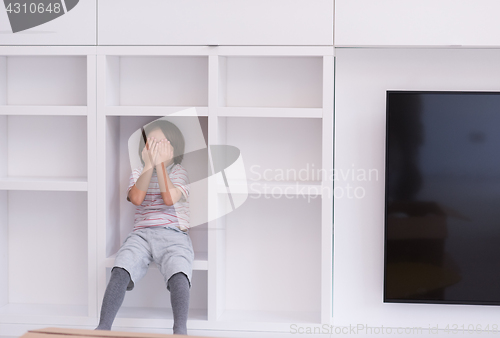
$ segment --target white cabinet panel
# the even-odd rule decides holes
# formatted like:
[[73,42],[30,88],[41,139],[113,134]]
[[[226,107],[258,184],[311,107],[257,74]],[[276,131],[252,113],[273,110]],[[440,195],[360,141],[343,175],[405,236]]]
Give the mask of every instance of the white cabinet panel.
[[446,45],[487,46],[500,45],[500,25],[498,25],[498,13],[500,9],[500,2],[492,0],[360,0],[336,0],[335,5],[335,46],[342,46],[418,45]]
[[99,2],[98,9],[99,32],[98,41],[99,45],[197,45],[208,44],[213,31],[211,23],[212,18],[210,14],[213,7],[212,1],[202,0],[169,1],[159,0],[144,0],[139,2],[130,0],[107,0]]
[[333,45],[333,0],[254,0],[250,1],[214,0],[215,4],[214,19],[213,23],[215,31],[214,43],[221,45]]

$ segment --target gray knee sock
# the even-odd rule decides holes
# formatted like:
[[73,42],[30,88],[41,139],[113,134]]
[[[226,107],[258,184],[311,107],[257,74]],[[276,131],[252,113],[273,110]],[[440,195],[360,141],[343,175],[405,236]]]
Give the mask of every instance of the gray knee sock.
[[122,305],[127,287],[130,281],[130,275],[125,269],[116,267],[112,271],[111,276],[104,295],[99,324],[95,330],[111,330],[111,326],[120,307]]
[[189,295],[190,291],[188,278],[184,273],[178,272],[170,277],[168,284],[171,296],[171,303],[174,317],[173,334],[182,334],[187,335],[187,322],[189,303]]

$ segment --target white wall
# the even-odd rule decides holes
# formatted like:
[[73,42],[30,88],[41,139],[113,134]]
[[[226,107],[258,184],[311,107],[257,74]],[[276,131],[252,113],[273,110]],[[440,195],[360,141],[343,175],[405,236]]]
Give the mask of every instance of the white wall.
[[350,176],[345,180],[335,182],[335,188],[362,187],[366,193],[363,198],[336,198],[334,203],[334,303],[333,324],[338,325],[354,325],[358,323],[376,326],[407,327],[437,325],[442,329],[448,324],[480,324],[484,326],[495,323],[500,313],[500,308],[496,306],[383,303],[384,239],[385,121],[386,90],[431,90],[500,91],[500,49],[384,49],[336,48],[335,136],[335,169],[345,172],[349,169],[377,169],[379,176],[369,181],[357,181]]

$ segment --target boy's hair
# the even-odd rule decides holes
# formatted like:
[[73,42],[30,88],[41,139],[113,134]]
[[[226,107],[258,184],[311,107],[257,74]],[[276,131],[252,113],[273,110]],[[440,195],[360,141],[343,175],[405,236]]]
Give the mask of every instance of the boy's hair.
[[[168,140],[174,149],[173,159],[175,164],[179,164],[182,162],[184,153],[185,145],[184,137],[178,127],[174,124],[168,121],[164,120],[159,120],[153,122],[144,128],[146,135],[147,135],[152,131],[156,129],[160,129]],[[139,158],[144,166],[144,162],[142,158],[142,152],[145,146],[145,142],[142,136],[139,143]]]

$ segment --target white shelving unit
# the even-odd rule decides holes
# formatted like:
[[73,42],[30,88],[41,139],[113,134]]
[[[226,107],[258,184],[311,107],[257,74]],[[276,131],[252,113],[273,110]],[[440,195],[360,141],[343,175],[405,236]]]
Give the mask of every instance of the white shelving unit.
[[[206,152],[196,160],[186,157],[184,163],[193,182],[211,176],[209,145],[231,145],[239,148],[247,175],[234,180],[229,194],[240,195],[249,192],[246,203],[219,219],[214,214],[225,209],[228,190],[214,180],[208,180],[191,193],[191,218],[201,224],[190,229],[195,255],[188,328],[199,329],[289,331],[291,323],[330,324],[332,310],[332,181],[317,175],[321,170],[331,172],[333,165],[333,47],[252,47],[170,46],[138,47],[99,46],[94,48],[6,47],[0,51],[0,140],[0,172],[0,267],[10,267],[8,277],[0,276],[0,324],[43,325],[97,326],[100,307],[117,251],[133,227],[134,206],[125,199],[131,171],[128,148],[128,138],[142,126],[166,115],[182,129],[189,150],[193,137],[188,125],[199,125],[207,146]],[[174,324],[169,296],[159,270],[152,264],[149,272],[125,298],[114,325],[133,328],[168,329]],[[24,270],[31,259],[39,260],[35,273],[47,276],[42,282],[25,278],[31,274]],[[30,60],[31,78],[17,69]],[[174,113],[192,106],[195,110],[181,116]],[[25,232],[31,249],[21,245]],[[35,240],[48,237],[50,247]],[[23,211],[24,202],[29,202],[30,214]],[[22,101],[23,92],[35,95]],[[46,289],[41,294],[38,284]],[[60,213],[56,205],[64,205]]]
[[[333,167],[333,48],[304,47],[300,48],[219,47],[219,53],[210,58],[209,143],[234,145],[240,149],[245,165],[247,177],[241,177],[239,183],[232,186],[237,194],[246,183],[250,196],[241,207],[209,224],[209,259],[214,257],[214,269],[209,269],[209,280],[215,285],[208,303],[213,305],[208,318],[233,329],[288,331],[292,323],[307,323],[312,324],[329,323],[331,318],[331,298],[332,212],[333,200],[328,192],[329,181],[312,176],[313,168],[324,168],[328,173]],[[219,198],[210,198],[209,212],[223,208],[223,189],[218,187]]]
[[0,257],[0,267],[3,272],[0,278],[0,324],[25,324],[88,325],[95,322],[96,310],[95,284],[97,269],[96,265],[95,190],[96,169],[95,162],[96,118],[95,83],[96,61],[95,48],[77,47],[50,48],[46,47],[0,47]]
[[[102,300],[116,253],[127,235],[132,231],[135,206],[126,200],[126,192],[131,169],[129,158],[128,140],[131,135],[147,123],[189,107],[195,107],[198,115],[184,116],[176,116],[172,120],[183,132],[186,142],[186,151],[191,148],[190,139],[194,138],[188,127],[181,127],[195,124],[199,125],[205,136],[208,132],[208,55],[178,55],[170,53],[149,54],[142,49],[128,48],[99,48],[98,63],[98,138],[103,147],[99,153],[100,167],[106,169],[99,178],[102,188],[99,194],[103,201],[97,204],[104,207],[98,209],[99,238],[98,243],[98,300],[100,309]],[[171,327],[173,323],[173,316],[170,302],[170,295],[156,266],[152,264],[149,272],[126,297],[114,323],[118,326],[143,325],[154,328]],[[193,282],[189,315],[191,320],[207,322],[207,282],[208,260],[207,224],[202,224],[190,230],[190,235],[195,251],[195,260],[193,264]],[[198,191],[192,191],[190,202],[192,220],[206,220],[207,208],[207,187]],[[207,177],[208,165],[208,156],[203,160],[191,161],[187,158],[182,162],[192,177]]]
[[[101,172],[103,182],[99,196],[105,198],[98,209],[99,214],[98,223],[100,241],[98,246],[99,284],[98,282],[99,302],[102,299],[116,253],[133,226],[135,206],[126,200],[126,194],[131,170],[129,158],[128,139],[137,130],[146,124],[162,116],[106,116],[106,105],[100,112],[99,119],[102,123],[99,135],[105,140],[97,142],[104,146],[98,155],[105,161],[106,170]],[[149,276],[143,281],[139,282],[133,292],[128,292],[122,308],[119,312],[115,321],[116,325],[130,325],[130,321],[151,318],[158,318],[147,326],[154,327],[164,327],[172,324],[165,323],[165,318],[172,321],[173,317],[170,307],[169,293],[163,283],[163,279],[160,275],[153,279]],[[201,282],[193,283],[192,293],[201,295],[194,298],[191,304],[191,309],[197,319],[206,320],[206,285],[207,265],[207,225],[201,225],[192,229],[190,234],[195,248],[194,277]],[[191,213],[193,219],[200,219],[199,213],[206,213],[206,199],[200,199],[200,193],[191,193]],[[207,117],[185,116],[175,117],[173,122],[179,126],[187,121],[200,120],[201,125],[207,127]],[[202,168],[196,168],[196,163],[182,162],[189,172],[194,174]],[[152,269],[154,274],[159,274],[158,269]],[[190,135],[185,133],[186,144]],[[208,167],[205,161],[205,173]],[[202,193],[206,197],[206,188]],[[154,303],[147,303],[150,299]]]

